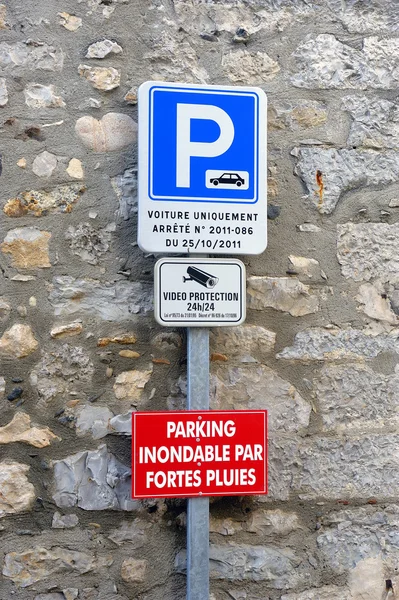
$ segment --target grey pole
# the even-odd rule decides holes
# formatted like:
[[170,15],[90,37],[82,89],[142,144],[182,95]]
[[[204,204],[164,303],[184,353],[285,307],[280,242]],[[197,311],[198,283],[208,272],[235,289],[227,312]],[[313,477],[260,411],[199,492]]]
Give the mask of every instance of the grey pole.
[[[187,526],[187,600],[209,600],[209,498],[205,497],[188,499]],[[197,328],[188,328],[187,350],[188,368],[187,406],[188,410],[209,410],[209,329],[201,327]]]

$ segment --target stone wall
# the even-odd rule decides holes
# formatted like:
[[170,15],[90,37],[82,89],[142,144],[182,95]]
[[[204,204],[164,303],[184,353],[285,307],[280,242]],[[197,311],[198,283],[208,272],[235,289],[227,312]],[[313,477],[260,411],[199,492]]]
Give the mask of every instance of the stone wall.
[[160,329],[152,318],[153,255],[144,255],[136,245],[136,188],[137,86],[149,79],[216,84],[259,85],[269,98],[269,248],[262,256],[244,257],[248,273],[248,316],[245,326],[212,331],[211,398],[213,408],[267,408],[270,413],[270,496],[216,499],[211,505],[211,587],[213,600],[372,600],[393,597],[389,581],[399,586],[399,436],[398,432],[399,352],[399,101],[399,4],[392,0],[26,0],[0,4],[0,132],[1,136],[0,305],[0,600],[182,600],[185,596],[185,501],[131,501],[130,496],[130,411],[183,408],[186,394],[184,330]]

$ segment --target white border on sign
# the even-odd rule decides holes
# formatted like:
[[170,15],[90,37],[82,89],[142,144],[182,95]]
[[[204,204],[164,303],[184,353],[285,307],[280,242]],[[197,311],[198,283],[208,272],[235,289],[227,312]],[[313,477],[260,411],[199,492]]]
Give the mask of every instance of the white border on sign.
[[[161,494],[141,495],[136,495],[136,483],[135,476],[136,472],[132,465],[132,487],[134,494],[133,499],[156,498],[179,497],[204,497],[223,496],[227,497],[232,496],[257,495],[268,493],[268,451],[267,428],[267,422],[268,410],[240,410],[239,413],[244,414],[258,414],[263,415],[264,443],[265,451],[264,463],[265,477],[265,484],[263,488],[259,490],[248,492],[250,493],[237,492],[229,494],[213,492],[208,494],[199,491],[192,494],[177,494],[169,495]],[[139,416],[143,417],[157,415],[171,415],[184,412],[190,413],[190,415],[203,415],[205,411],[155,411],[152,413],[147,411],[145,412],[132,412],[134,435],[134,444],[136,444],[137,437],[136,436],[136,417]],[[211,411],[212,415],[222,415],[226,414],[231,415],[232,411]],[[136,453],[136,445],[132,449],[132,463]]]
[[[219,258],[221,259],[197,258],[172,258],[163,258],[157,261],[154,267],[154,317],[157,323],[165,327],[214,327],[229,326],[231,327],[240,325],[246,321],[246,269],[244,263],[237,259]],[[197,319],[193,320],[185,319],[173,321],[166,321],[161,318],[161,307],[162,303],[160,299],[161,289],[161,268],[164,263],[170,263],[196,265],[196,264],[209,265],[215,264],[216,265],[227,264],[237,266],[240,270],[241,308],[241,314],[239,319],[234,321],[217,321],[205,320],[201,321]]]
[[[255,204],[245,203],[238,205],[228,201],[216,203],[208,201],[192,202],[171,200],[167,203],[163,200],[152,200],[148,194],[149,151],[148,144],[149,89],[156,85],[178,88],[212,89],[213,86],[155,81],[147,81],[140,86],[138,92],[139,101],[138,106],[138,234],[138,244],[142,251],[166,255],[175,254],[190,254],[190,249],[183,245],[184,238],[181,234],[177,236],[177,244],[167,246],[165,234],[154,233],[152,229],[153,225],[148,215],[148,211],[166,210],[171,211],[187,211],[191,213],[186,222],[191,222],[193,210],[206,211],[213,209],[226,214],[234,209],[244,213],[253,212],[255,206],[259,215],[258,222],[254,227],[254,234],[251,238],[244,236],[237,236],[234,244],[226,245],[226,236],[222,237],[217,247],[212,250],[213,254],[222,255],[257,255],[263,253],[267,246],[267,152],[266,148],[267,140],[267,98],[262,88],[246,86],[214,86],[217,91],[251,91],[259,95],[259,161],[257,166],[259,183],[259,201]],[[205,245],[207,239],[202,233],[193,235],[198,252],[209,252],[209,246]]]
[[[218,204],[221,203],[248,204],[255,205],[259,200],[259,182],[258,173],[259,151],[258,119],[260,106],[259,93],[248,89],[248,92],[241,92],[233,90],[224,91],[208,89],[193,89],[189,87],[171,87],[159,85],[150,88],[151,98],[150,102],[151,112],[148,126],[149,130],[148,137],[150,149],[150,157],[149,155],[150,169],[148,174],[149,186],[148,194],[150,199],[155,200],[170,200],[196,202],[206,202]],[[187,93],[200,93],[205,95],[244,96],[252,95],[255,99],[254,130],[255,133],[254,138],[254,197],[250,199],[241,200],[234,198],[217,198],[209,196],[203,197],[183,196],[156,196],[153,192],[153,151],[152,136],[152,129],[154,121],[153,111],[154,109],[154,103],[153,96],[155,92],[161,90],[166,93],[173,92],[180,89]]]

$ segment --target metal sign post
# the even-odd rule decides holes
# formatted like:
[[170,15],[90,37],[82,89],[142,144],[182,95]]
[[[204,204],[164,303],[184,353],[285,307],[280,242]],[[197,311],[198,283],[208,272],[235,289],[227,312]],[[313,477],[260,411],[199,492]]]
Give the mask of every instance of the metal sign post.
[[214,496],[230,496],[257,495],[267,493],[267,411],[263,410],[200,410],[164,411],[132,412],[132,494],[134,498],[198,498]]
[[[209,596],[209,497],[188,499],[187,526],[187,600],[207,600]],[[188,376],[187,393],[187,410],[209,410],[209,330],[205,328],[187,328],[187,357],[188,361],[187,372]]]
[[208,533],[209,517],[208,497],[213,496],[235,496],[267,494],[267,410],[208,410],[208,330],[189,329],[189,372],[195,374],[189,380],[189,410],[171,411],[145,411],[132,413],[132,498],[175,498],[180,497],[188,499],[187,555],[187,599],[192,600],[203,600],[209,598],[209,537]]
[[[139,118],[138,245],[145,252],[189,254],[190,259],[158,261],[156,268],[155,295],[155,317],[162,326],[188,326],[188,411],[209,410],[209,326],[240,325],[245,319],[245,268],[240,261],[196,261],[191,256],[203,253],[224,254],[261,254],[267,246],[267,163],[266,159],[267,101],[265,93],[259,88],[235,86],[217,86],[148,81],[139,87]],[[202,489],[197,498],[188,498],[187,541],[187,600],[209,600],[209,501]],[[236,456],[236,466],[233,478],[249,488],[257,480],[253,473],[239,468],[240,456]],[[160,488],[166,477],[161,470],[156,482]],[[172,471],[168,474],[172,479],[178,475]],[[189,477],[185,482],[195,486]]]

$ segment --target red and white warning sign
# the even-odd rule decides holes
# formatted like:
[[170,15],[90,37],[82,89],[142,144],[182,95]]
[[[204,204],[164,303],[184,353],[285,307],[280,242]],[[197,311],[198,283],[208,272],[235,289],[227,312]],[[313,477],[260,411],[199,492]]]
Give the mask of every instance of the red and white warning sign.
[[201,411],[137,412],[132,414],[132,498],[216,496],[267,494],[267,410],[249,410],[247,411]]

